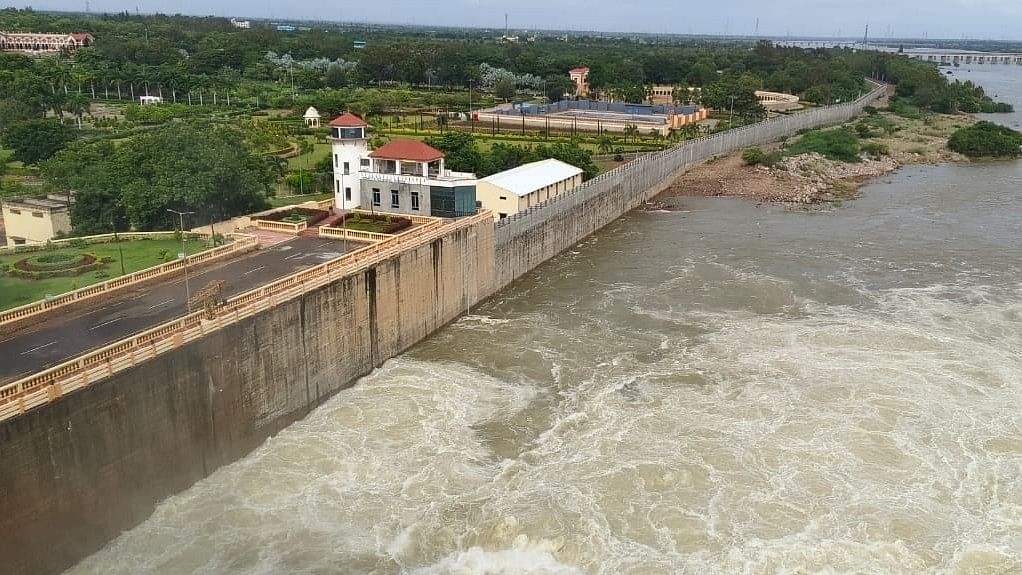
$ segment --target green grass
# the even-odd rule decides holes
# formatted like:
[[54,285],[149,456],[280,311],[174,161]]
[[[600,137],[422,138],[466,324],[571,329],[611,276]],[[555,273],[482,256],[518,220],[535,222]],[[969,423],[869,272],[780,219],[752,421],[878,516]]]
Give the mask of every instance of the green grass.
[[859,161],[860,146],[858,137],[852,129],[847,127],[822,130],[811,130],[805,133],[793,144],[784,149],[784,157],[812,153],[817,153],[831,160],[853,163]]
[[[304,170],[309,170],[313,168],[317,162],[330,156],[331,152],[331,145],[327,143],[315,143],[313,149],[310,153],[297,156],[287,160],[289,171],[296,171],[300,168]],[[310,136],[309,140],[313,140]]]
[[310,201],[321,201],[333,198],[335,196],[331,193],[325,193],[321,194],[311,194],[277,197],[269,198],[269,202],[273,208],[299,204]]
[[[96,278],[97,272],[88,272],[75,277],[64,277],[33,280],[14,277],[4,273],[0,274],[0,310],[13,308],[43,299],[48,295],[55,296],[72,290],[108,280],[121,275],[119,246],[123,249],[125,273],[130,273],[165,263],[159,257],[160,251],[166,249],[174,258],[181,249],[181,242],[172,239],[144,240],[123,241],[118,244],[114,243],[92,244],[85,249],[65,248],[43,252],[31,252],[0,256],[0,264],[12,264],[22,259],[43,254],[76,254],[84,252],[90,253],[99,258],[112,257],[114,261],[101,270],[110,276]],[[192,254],[208,249],[202,240],[191,240],[185,242],[186,253]]]

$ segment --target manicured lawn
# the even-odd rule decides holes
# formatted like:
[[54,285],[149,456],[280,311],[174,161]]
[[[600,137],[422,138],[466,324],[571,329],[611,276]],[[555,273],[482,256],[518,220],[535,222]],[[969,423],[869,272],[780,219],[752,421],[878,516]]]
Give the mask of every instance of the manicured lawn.
[[321,201],[334,198],[332,193],[325,193],[323,194],[311,194],[277,197],[269,198],[270,205],[275,208],[280,207],[299,204],[310,201]]
[[331,152],[331,145],[327,143],[315,143],[313,149],[310,153],[301,155],[288,159],[288,169],[292,171],[296,171],[300,168],[304,170],[312,170],[315,164],[319,161],[330,156]]
[[[87,272],[75,277],[63,277],[39,279],[26,279],[12,276],[6,273],[0,274],[0,310],[12,308],[43,299],[48,295],[54,296],[83,287],[108,280],[121,275],[120,256],[118,246],[123,249],[125,273],[130,273],[158,265],[164,262],[159,256],[161,250],[167,250],[173,258],[181,251],[181,242],[172,239],[146,240],[123,241],[118,244],[113,243],[93,244],[84,249],[65,248],[43,252],[32,252],[0,256],[0,264],[12,264],[24,258],[42,254],[67,254],[90,253],[99,258],[110,257],[115,260],[98,271]],[[185,248],[189,255],[208,249],[202,240],[185,241]],[[109,274],[108,277],[96,277],[103,273]]]

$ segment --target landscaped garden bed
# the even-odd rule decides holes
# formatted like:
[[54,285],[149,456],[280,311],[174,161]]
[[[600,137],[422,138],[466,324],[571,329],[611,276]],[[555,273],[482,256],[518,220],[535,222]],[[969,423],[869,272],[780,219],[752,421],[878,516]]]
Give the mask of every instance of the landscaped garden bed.
[[385,234],[396,234],[412,226],[413,222],[409,219],[393,215],[375,214],[368,214],[356,212],[334,223],[332,227],[336,229],[344,229]]
[[[121,276],[123,255],[123,272],[127,274],[159,265],[168,261],[173,261],[182,250],[182,242],[178,239],[139,239],[102,243],[46,249],[38,251],[0,255],[0,310],[13,308]],[[184,243],[184,251],[190,255],[209,249],[206,242],[200,239],[188,237]]]
[[305,222],[309,226],[313,226],[325,219],[329,216],[329,211],[325,210],[297,207],[269,214],[261,215],[256,218],[259,220],[298,224]]

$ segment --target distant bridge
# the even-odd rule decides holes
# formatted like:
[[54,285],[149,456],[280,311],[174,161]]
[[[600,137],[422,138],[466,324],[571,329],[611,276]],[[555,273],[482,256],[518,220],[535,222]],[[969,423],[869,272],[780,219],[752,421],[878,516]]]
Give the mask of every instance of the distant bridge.
[[788,40],[784,41],[775,41],[775,45],[783,47],[794,47],[806,49],[824,49],[843,48],[855,50],[864,50],[891,53],[898,53],[911,59],[946,65],[1022,65],[1022,53],[992,52],[984,52],[960,50],[947,50],[924,48],[908,48],[899,53],[899,47],[877,44],[865,44],[861,41],[819,40]]

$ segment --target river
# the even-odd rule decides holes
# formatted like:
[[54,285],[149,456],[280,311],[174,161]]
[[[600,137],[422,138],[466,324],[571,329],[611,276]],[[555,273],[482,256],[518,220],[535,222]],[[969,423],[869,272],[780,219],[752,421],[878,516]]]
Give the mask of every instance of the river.
[[[159,505],[153,516],[74,568],[69,573],[642,574],[903,573],[1003,574],[1022,570],[1022,162],[905,168],[864,188],[862,198],[812,213],[740,200],[692,198],[677,212],[633,212],[521,280],[265,443],[253,453]],[[971,72],[1002,97],[1022,107],[1022,72],[994,68]]]

